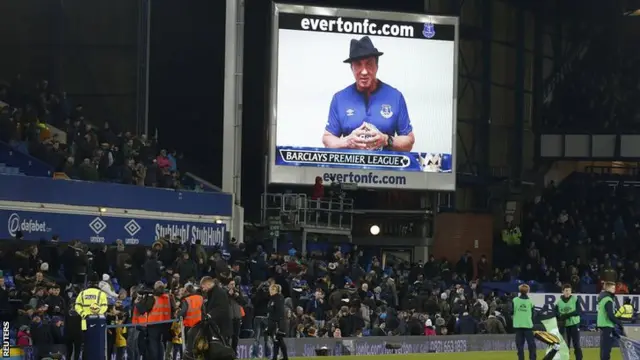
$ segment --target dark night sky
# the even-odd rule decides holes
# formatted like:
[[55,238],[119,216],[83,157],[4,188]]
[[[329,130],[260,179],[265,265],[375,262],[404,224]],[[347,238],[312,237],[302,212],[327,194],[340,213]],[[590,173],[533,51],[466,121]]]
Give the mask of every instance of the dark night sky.
[[[210,1],[202,0],[179,2],[168,0],[154,0],[152,11],[152,23],[150,70],[150,129],[158,128],[161,143],[168,148],[176,148],[184,152],[186,158],[184,162],[194,172],[217,185],[221,185],[224,51],[224,1]],[[264,132],[266,115],[267,83],[270,1],[264,0],[247,0],[245,39],[243,158],[243,202],[249,214],[259,206],[259,195],[262,191],[263,176]],[[424,1],[417,0],[396,2],[385,0],[306,1],[307,4],[370,9],[421,12]]]

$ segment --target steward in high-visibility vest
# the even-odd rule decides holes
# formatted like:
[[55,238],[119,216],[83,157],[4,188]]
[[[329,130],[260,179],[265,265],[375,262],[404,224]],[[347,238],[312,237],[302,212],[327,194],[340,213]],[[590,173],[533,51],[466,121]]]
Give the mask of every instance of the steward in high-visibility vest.
[[[169,332],[172,323],[168,322],[172,320],[173,306],[172,298],[165,291],[165,284],[159,281],[154,284],[153,297],[153,304],[149,309],[148,304],[145,304],[149,310],[146,312],[147,346],[145,353],[143,356],[144,359],[162,359],[162,350],[164,346],[163,337],[167,340],[166,336]],[[166,321],[166,323],[159,324],[157,323]],[[146,309],[140,308],[141,312]],[[139,317],[139,321],[143,320]]]
[[81,325],[82,330],[87,330],[87,326],[85,318],[90,315],[104,315],[108,308],[108,297],[103,291],[99,289],[95,283],[89,284],[90,287],[80,292],[76,299],[74,309],[82,318]]
[[138,310],[139,309],[135,306],[134,305],[131,320],[132,324],[145,325],[147,322],[147,317],[146,313],[141,315]]
[[606,360],[610,359],[610,354],[614,345],[614,334],[617,333],[624,336],[624,329],[619,319],[616,318],[614,312],[614,305],[615,283],[611,282],[605,282],[601,293],[598,298],[597,311],[597,327],[600,332],[600,358]]
[[199,323],[202,319],[202,313],[203,297],[198,294],[194,294],[186,297],[183,301],[187,303],[187,310],[183,322],[184,326],[189,328],[193,327]]
[[160,295],[155,295],[154,298],[155,299],[154,304],[151,310],[147,314],[147,323],[151,323],[171,320],[171,304],[170,299],[168,294],[162,294]]
[[202,319],[202,308],[204,301],[203,297],[197,293],[193,286],[189,285],[186,289],[187,294],[182,300],[178,316],[183,318],[183,324],[185,328],[191,328],[198,324]]
[[583,360],[583,355],[581,347],[579,325],[580,327],[582,309],[578,300],[577,296],[572,294],[572,288],[570,284],[565,284],[563,287],[563,293],[560,298],[556,301],[555,309],[559,322],[558,320],[560,334],[566,338],[566,342],[569,347],[573,347],[576,360]]
[[622,306],[616,311],[615,316],[617,318],[625,322],[629,322],[634,319],[633,318],[635,311],[632,305],[631,304],[631,299],[627,297],[625,297],[623,301],[623,306]]

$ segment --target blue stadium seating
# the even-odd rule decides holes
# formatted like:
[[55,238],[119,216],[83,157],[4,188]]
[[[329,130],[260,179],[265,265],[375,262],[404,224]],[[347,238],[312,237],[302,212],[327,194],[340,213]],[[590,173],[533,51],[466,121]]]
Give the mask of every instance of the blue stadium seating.
[[19,175],[21,174],[31,176],[49,177],[53,176],[54,169],[49,165],[28,154],[18,150],[7,143],[0,142],[0,164],[5,164],[5,170],[0,170],[0,174]]
[[6,166],[8,165],[4,163],[0,163],[0,175],[25,175],[24,173],[20,171],[20,168],[11,166]]

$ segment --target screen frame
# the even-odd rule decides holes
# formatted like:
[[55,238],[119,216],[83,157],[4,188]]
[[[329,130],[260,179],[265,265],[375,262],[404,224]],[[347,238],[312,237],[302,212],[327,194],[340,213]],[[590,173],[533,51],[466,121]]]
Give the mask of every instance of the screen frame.
[[[275,165],[276,155],[278,83],[279,23],[279,13],[318,16],[329,16],[349,18],[356,18],[387,21],[429,23],[454,26],[454,36],[453,97],[451,145],[452,171],[447,173],[411,172],[374,170],[375,175],[384,176],[414,178],[419,177],[423,179],[421,186],[410,184],[357,184],[361,187],[368,188],[379,188],[446,191],[455,191],[456,187],[457,144],[456,140],[457,128],[458,84],[459,48],[459,17],[450,16],[365,10],[342,8],[285,4],[272,2],[272,20],[271,37],[269,101],[268,127],[267,131],[268,141],[268,165],[266,170],[269,184],[284,184],[299,183],[291,181],[277,181],[276,171],[310,171],[339,172],[348,171],[355,174],[367,174],[372,170],[346,169],[327,167],[303,167]],[[422,181],[411,181],[417,183]]]

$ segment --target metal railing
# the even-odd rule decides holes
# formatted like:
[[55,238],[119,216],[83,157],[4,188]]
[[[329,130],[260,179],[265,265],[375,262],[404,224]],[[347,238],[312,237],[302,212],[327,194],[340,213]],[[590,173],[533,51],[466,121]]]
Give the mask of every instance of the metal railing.
[[347,230],[351,230],[353,226],[354,203],[353,199],[347,198],[329,198],[311,199],[305,194],[281,193],[267,193],[262,196],[262,225],[273,224],[273,219],[279,219],[283,228],[306,227]]
[[[185,352],[186,336],[184,329],[183,318],[175,319],[154,322],[150,322],[143,324],[135,324],[131,323],[123,324],[117,324],[107,325],[105,328],[105,334],[104,332],[106,348],[105,349],[104,359],[110,360],[108,356],[109,352],[107,337],[108,335],[108,330],[120,328],[129,328],[144,327],[156,325],[168,324],[172,324],[179,321],[180,327],[180,332],[182,339],[182,354],[186,353]],[[166,349],[161,349],[160,353],[163,354]],[[127,346],[129,346],[129,339],[127,339]]]

